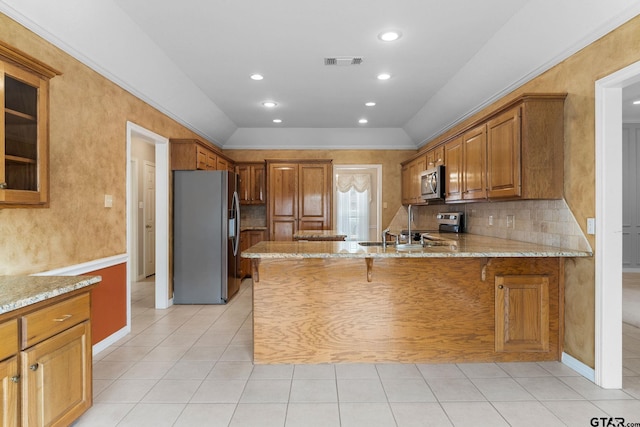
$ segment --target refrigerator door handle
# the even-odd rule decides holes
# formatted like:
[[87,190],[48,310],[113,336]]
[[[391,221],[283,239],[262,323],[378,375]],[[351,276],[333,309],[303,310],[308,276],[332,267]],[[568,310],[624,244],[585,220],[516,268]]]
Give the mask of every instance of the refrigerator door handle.
[[233,252],[234,256],[238,255],[239,246],[240,238],[240,206],[238,193],[234,191],[232,201],[232,206],[231,208],[233,220],[231,221],[230,228],[230,233],[233,240]]

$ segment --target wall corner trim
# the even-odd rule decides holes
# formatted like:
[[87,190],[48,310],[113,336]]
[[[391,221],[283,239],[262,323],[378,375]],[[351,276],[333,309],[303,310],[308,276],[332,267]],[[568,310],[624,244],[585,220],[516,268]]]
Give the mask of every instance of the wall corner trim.
[[582,362],[566,353],[562,352],[561,362],[581,375],[587,379],[595,383],[595,370],[591,368]]
[[94,271],[128,262],[128,254],[120,254],[113,256],[102,258],[79,264],[64,267],[34,274],[31,276],[72,276],[85,274]]
[[131,332],[131,327],[129,324],[101,341],[93,345],[92,350],[93,357],[94,356],[106,349],[116,342],[123,338]]

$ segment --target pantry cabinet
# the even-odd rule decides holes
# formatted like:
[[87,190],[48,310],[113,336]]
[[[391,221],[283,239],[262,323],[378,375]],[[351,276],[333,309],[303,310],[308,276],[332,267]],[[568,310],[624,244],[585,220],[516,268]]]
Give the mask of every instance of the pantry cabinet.
[[221,154],[214,151],[211,145],[195,139],[170,139],[170,150],[171,170],[233,170],[233,162]]
[[0,127],[0,207],[46,207],[49,203],[49,80],[61,73],[30,56],[0,42],[0,105],[4,115]]
[[246,205],[254,205],[265,204],[265,164],[262,162],[258,163],[242,163],[237,165],[236,168],[240,181],[239,188],[239,193],[240,203]]
[[296,231],[301,230],[324,230],[331,229],[332,219],[332,164],[330,160],[307,161],[294,161],[288,162],[267,160],[267,221],[270,240],[282,240],[291,241]]

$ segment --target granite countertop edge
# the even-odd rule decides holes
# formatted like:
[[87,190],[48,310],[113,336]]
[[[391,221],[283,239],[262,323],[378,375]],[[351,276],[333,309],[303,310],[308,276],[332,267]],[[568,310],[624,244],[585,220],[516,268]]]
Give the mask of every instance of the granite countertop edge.
[[525,257],[588,257],[593,256],[592,252],[562,248],[493,237],[465,234],[456,237],[457,241],[452,245],[435,245],[413,250],[400,250],[391,245],[384,249],[379,246],[361,246],[356,242],[302,241],[284,242],[264,241],[241,253],[242,257],[252,259],[294,259],[317,258],[323,259],[334,258],[471,258],[486,257],[490,258]]
[[0,314],[4,314],[61,295],[98,283],[102,280],[101,276],[0,276]]

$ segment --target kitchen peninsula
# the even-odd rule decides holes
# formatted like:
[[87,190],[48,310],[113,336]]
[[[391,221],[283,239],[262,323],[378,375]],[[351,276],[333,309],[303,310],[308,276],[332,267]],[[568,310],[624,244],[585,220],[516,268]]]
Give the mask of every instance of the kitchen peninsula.
[[407,250],[393,246],[363,246],[355,242],[303,241],[294,242],[264,241],[243,252],[241,256],[251,259],[254,282],[254,364],[279,363],[398,362],[419,363],[444,362],[532,361],[558,360],[562,351],[563,335],[563,286],[565,257],[591,257],[590,253],[476,235],[460,234],[452,242],[449,234],[441,245],[437,235],[433,235],[435,243]]

